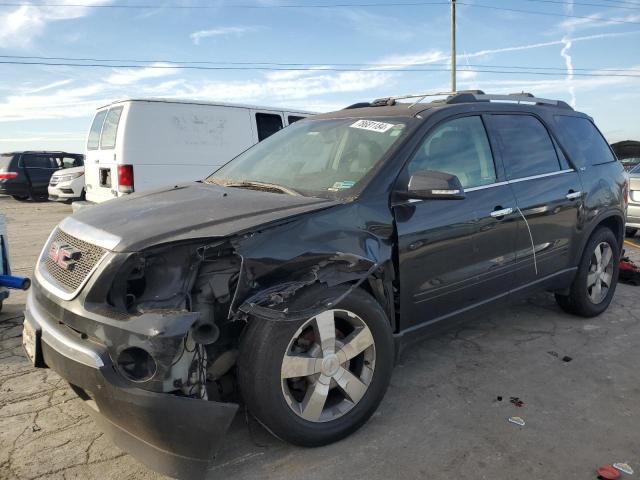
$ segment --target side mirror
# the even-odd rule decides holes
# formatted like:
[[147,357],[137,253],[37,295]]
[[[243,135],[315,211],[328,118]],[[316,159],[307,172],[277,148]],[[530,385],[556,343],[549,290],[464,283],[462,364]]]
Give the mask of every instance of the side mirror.
[[464,199],[465,195],[464,190],[458,177],[448,173],[433,171],[418,171],[412,175],[409,182],[407,196],[411,199]]

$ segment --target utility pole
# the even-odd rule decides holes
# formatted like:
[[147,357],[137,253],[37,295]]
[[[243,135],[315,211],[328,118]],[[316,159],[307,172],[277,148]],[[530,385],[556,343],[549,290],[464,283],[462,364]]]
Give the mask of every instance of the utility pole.
[[451,91],[456,93],[456,28],[456,5],[455,0],[451,0]]

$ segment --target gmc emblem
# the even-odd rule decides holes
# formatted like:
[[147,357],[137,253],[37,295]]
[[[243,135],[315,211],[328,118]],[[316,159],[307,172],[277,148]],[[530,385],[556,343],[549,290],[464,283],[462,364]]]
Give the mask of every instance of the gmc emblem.
[[48,257],[57,264],[57,265],[65,270],[72,270],[81,256],[81,252],[77,249],[69,245],[59,241],[54,241],[51,245],[48,253]]

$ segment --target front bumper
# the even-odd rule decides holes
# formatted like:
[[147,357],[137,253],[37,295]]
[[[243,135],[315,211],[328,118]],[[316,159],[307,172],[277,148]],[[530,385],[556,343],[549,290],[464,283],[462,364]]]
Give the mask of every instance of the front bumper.
[[236,404],[214,402],[149,391],[134,387],[119,375],[104,347],[83,337],[70,328],[48,318],[30,293],[25,312],[25,323],[29,324],[37,342],[35,358],[36,366],[51,368],[67,381],[85,403],[99,427],[112,438],[115,444],[154,470],[173,477],[189,479],[204,478],[209,467],[238,408]]
[[628,206],[626,228],[640,228],[640,204],[630,203]]
[[54,201],[66,201],[81,198],[82,192],[75,192],[70,183],[66,184],[58,184],[55,186],[48,185],[48,192],[49,200]]

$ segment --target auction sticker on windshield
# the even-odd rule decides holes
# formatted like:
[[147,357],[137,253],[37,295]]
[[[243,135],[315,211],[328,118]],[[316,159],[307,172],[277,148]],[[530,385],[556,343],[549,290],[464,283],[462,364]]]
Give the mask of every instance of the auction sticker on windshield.
[[388,123],[380,122],[369,120],[359,120],[350,126],[351,128],[355,128],[383,133],[389,130],[395,126]]

